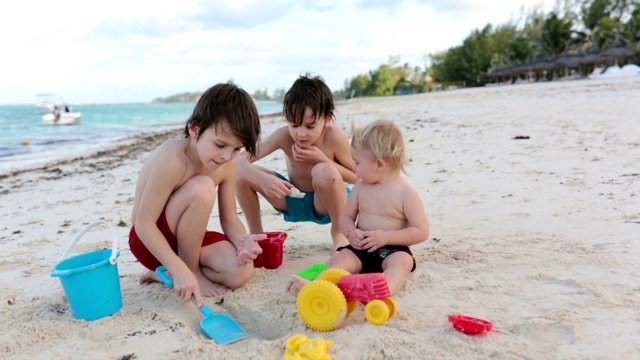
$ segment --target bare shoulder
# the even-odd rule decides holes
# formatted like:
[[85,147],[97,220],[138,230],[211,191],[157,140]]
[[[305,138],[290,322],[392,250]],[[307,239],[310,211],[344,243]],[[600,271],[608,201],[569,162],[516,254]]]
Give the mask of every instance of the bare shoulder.
[[[136,187],[136,192],[133,213],[133,221],[135,222],[141,206],[145,209],[143,212],[147,214],[157,212],[159,214],[170,195],[177,188],[182,185],[186,176],[188,166],[186,162],[185,147],[185,140],[174,139],[166,141],[151,152],[141,169]],[[143,201],[142,198],[147,198],[147,201]]]
[[333,123],[332,123],[326,128],[325,135],[325,140],[329,142],[337,143],[346,142],[348,143],[348,137],[345,131],[344,130]]
[[291,147],[293,140],[290,135],[287,126],[284,126],[277,129],[273,132],[264,140],[260,143],[259,148],[259,154],[258,158],[261,158],[279,149],[287,151]]
[[292,142],[293,140],[290,134],[287,126],[282,126],[270,134],[265,141],[266,142],[272,141],[275,142],[280,142],[285,141]]
[[172,161],[179,160],[183,159],[183,154],[184,156],[186,146],[188,146],[188,143],[186,139],[171,139],[164,142],[154,150],[150,158],[150,159],[162,161]]
[[345,166],[347,166],[351,158],[350,153],[350,144],[346,132],[331,122],[326,128],[321,149],[327,154],[333,154],[334,160],[335,160]]
[[165,141],[155,149],[154,149],[152,153],[155,154],[167,154],[173,152],[177,152],[179,148],[180,148],[184,147],[185,141],[185,139],[170,139]]
[[353,194],[365,192],[367,187],[367,184],[365,183],[360,179],[352,186],[351,191],[352,196]]
[[422,204],[422,200],[418,190],[405,179],[400,176],[396,183],[397,189],[403,202],[408,203]]
[[144,166],[142,171],[145,172],[162,173],[164,177],[183,173],[187,168],[187,160],[185,154],[185,147],[188,145],[184,139],[172,139],[164,142],[151,153]]

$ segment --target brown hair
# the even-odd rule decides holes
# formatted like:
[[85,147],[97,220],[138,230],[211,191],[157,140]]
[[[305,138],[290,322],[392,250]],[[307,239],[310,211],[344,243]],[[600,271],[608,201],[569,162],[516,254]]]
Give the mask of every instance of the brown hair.
[[352,125],[353,136],[351,146],[355,149],[361,149],[371,151],[377,159],[381,159],[388,163],[392,169],[406,172],[404,167],[407,162],[406,157],[403,135],[399,127],[389,120],[376,120],[361,129],[357,129]]
[[322,77],[316,76],[306,73],[297,79],[286,93],[283,102],[283,113],[287,121],[295,125],[301,125],[306,107],[310,108],[313,114],[316,119],[321,118],[333,117],[335,108],[334,106],[333,95],[331,91],[324,81]]
[[205,130],[222,122],[226,121],[231,129],[232,133],[240,140],[248,153],[254,156],[257,151],[257,143],[260,136],[261,126],[260,121],[255,103],[250,95],[231,81],[230,82],[217,84],[205,91],[198,101],[194,109],[192,114],[186,123],[184,133],[185,138],[189,138],[189,127],[194,126],[198,127],[198,138]]

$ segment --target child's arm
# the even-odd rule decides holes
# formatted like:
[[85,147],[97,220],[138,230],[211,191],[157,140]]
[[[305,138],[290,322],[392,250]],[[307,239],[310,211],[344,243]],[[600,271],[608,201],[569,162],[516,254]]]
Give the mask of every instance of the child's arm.
[[235,193],[236,163],[231,161],[226,164],[224,169],[219,169],[224,171],[224,178],[219,182],[217,194],[220,223],[223,232],[232,243],[238,250],[239,259],[243,265],[253,260],[262,252],[261,247],[255,242],[258,240],[266,239],[266,235],[262,234],[256,235],[247,235],[246,230],[238,215]]
[[134,224],[139,237],[143,243],[159,262],[166,266],[174,280],[174,290],[187,301],[194,295],[198,304],[202,304],[199,286],[196,276],[171,248],[156,224],[170,196],[174,190],[181,182],[186,170],[186,165],[179,159],[180,155],[173,152],[167,147],[157,149],[150,162],[143,171],[149,171],[147,183],[142,193]]
[[242,164],[243,165],[252,163],[261,159],[269,155],[279,149],[282,149],[283,142],[289,134],[286,126],[277,129],[257,146],[258,151],[255,156],[251,157],[248,153],[244,152],[238,155],[236,159],[242,161],[239,161],[239,165]]
[[334,163],[336,167],[345,181],[351,184],[355,184],[359,179],[355,173],[355,164],[352,158],[351,154],[351,150],[349,142],[345,134],[341,131],[336,142],[335,157]]
[[364,237],[363,232],[356,227],[356,221],[358,214],[358,201],[360,189],[357,182],[353,188],[351,194],[348,198],[344,208],[340,214],[340,218],[339,222],[341,230],[352,246],[357,249],[361,249],[360,242]]
[[258,145],[258,152],[255,157],[250,157],[248,153],[241,153],[236,158],[238,173],[245,179],[252,179],[253,182],[260,185],[263,193],[267,196],[281,198],[289,194],[293,186],[292,184],[262,170],[258,167],[251,164],[278,150],[284,150],[282,146],[290,142],[290,137],[287,127],[283,127],[278,129],[265,140]]
[[389,231],[377,230],[369,231],[365,231],[364,234],[373,245],[369,249],[370,253],[385,245],[396,245],[411,246],[422,242],[428,239],[429,233],[429,222],[423,206],[422,201],[417,191],[412,186],[408,186],[402,193],[403,212],[407,220],[407,225],[404,229]]

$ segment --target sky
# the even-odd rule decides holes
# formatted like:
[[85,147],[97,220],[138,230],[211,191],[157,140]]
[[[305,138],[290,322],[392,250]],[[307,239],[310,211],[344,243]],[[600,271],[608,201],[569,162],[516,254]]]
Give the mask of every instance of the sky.
[[501,25],[519,18],[522,10],[539,9],[549,12],[550,0],[274,0],[270,1],[258,0],[146,0],[72,1],[23,0],[3,2],[0,6],[0,43],[4,47],[0,54],[0,104],[33,104],[37,93],[56,93],[72,104],[149,102],[156,98],[187,92],[203,91],[217,83],[232,80],[251,94],[258,90],[266,90],[270,96],[277,89],[288,89],[298,76],[308,72],[322,76],[333,91],[344,89],[346,80],[376,69],[392,56],[400,56],[401,64],[424,67],[430,56],[458,45],[473,31],[488,24]]

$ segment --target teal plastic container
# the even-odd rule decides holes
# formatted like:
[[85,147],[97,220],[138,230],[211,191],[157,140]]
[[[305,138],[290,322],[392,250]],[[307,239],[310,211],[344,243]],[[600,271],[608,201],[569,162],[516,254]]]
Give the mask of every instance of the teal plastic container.
[[[74,240],[67,248],[50,274],[54,277],[59,277],[74,316],[79,319],[90,320],[96,320],[114,314],[123,306],[117,263],[117,258],[120,254],[117,250],[117,241],[113,229],[107,222],[99,221],[88,225]],[[95,226],[105,224],[111,229],[113,237],[113,244],[112,249],[98,250],[67,258],[72,248],[85,233]]]

